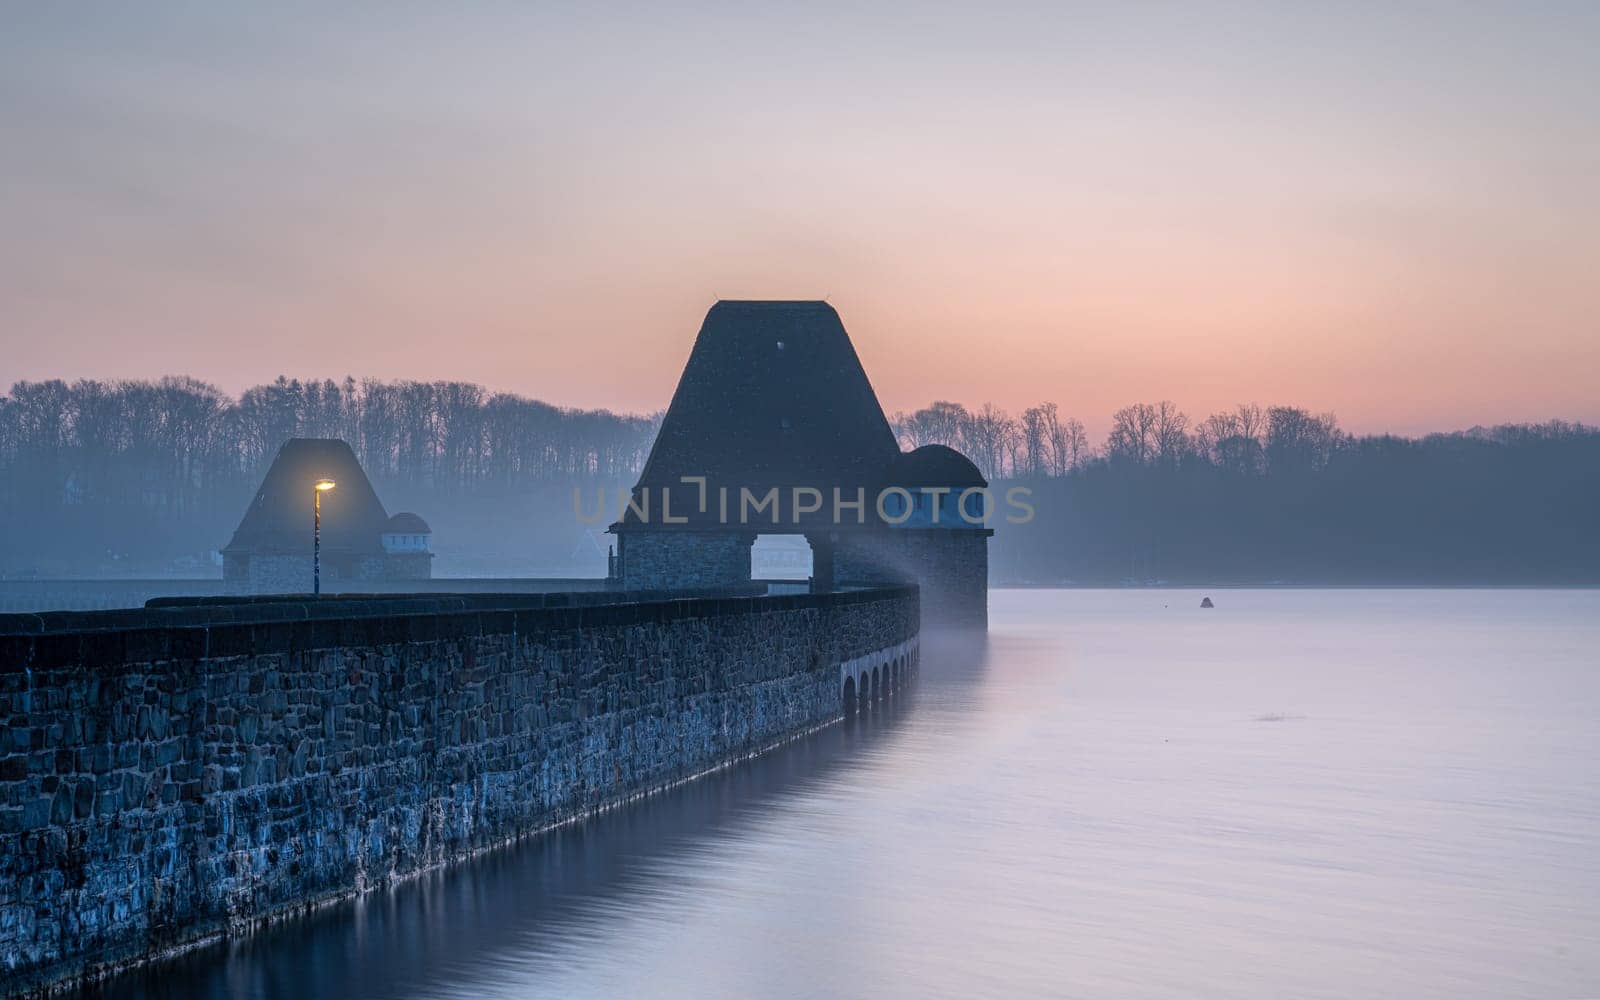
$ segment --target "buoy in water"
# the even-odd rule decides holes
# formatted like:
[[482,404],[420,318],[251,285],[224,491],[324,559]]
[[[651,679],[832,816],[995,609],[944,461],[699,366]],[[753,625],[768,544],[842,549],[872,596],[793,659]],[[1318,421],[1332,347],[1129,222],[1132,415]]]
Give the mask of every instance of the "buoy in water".
[[1208,596],[1203,598],[1200,607],[1203,608],[1215,608],[1211,598]]

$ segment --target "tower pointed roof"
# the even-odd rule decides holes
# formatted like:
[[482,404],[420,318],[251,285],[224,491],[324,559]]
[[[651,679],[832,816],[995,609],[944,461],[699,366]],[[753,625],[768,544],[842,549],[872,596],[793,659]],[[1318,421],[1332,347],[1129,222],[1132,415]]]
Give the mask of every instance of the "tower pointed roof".
[[336,486],[322,495],[322,546],[325,553],[383,554],[381,535],[388,515],[349,444],[341,439],[290,439],[282,445],[224,552],[243,554],[308,554],[311,544],[313,485],[318,479],[334,479]]
[[684,510],[686,500],[698,498],[696,486],[681,483],[682,476],[705,476],[710,492],[726,486],[734,504],[742,487],[759,496],[771,488],[811,487],[821,490],[829,503],[835,485],[853,497],[855,487],[872,488],[899,453],[896,439],[837,312],[823,301],[753,301],[723,300],[708,311],[636,488],[673,490],[673,515],[697,518],[698,510]]

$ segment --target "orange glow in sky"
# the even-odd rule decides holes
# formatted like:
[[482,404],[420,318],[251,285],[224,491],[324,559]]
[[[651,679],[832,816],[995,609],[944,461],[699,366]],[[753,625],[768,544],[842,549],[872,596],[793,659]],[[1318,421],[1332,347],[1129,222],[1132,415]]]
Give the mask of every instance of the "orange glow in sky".
[[1411,11],[1280,5],[1052,5],[993,12],[940,7],[677,8],[543,13],[515,6],[271,5],[256,8],[21,8],[0,43],[0,125],[9,139],[0,185],[0,380],[190,374],[234,391],[277,376],[465,379],[563,404],[645,411],[665,406],[705,309],[717,298],[827,298],[838,308],[889,411],[946,399],[1018,409],[1044,399],[1102,431],[1112,410],[1135,400],[1173,399],[1194,417],[1247,400],[1335,411],[1347,429],[1410,432],[1556,417],[1600,423],[1600,7],[1452,5]]

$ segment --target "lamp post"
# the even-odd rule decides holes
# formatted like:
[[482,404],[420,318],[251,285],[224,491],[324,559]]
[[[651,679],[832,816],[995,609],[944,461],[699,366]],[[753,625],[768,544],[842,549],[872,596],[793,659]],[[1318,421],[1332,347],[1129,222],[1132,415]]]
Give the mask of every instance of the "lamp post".
[[313,597],[320,597],[320,507],[322,494],[335,488],[335,482],[330,479],[319,479],[314,485],[314,536],[313,559]]

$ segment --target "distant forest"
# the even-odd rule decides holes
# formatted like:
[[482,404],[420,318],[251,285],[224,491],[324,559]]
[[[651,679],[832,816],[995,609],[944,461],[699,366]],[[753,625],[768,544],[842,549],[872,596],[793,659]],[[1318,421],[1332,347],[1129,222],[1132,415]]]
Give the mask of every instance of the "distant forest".
[[570,571],[574,562],[604,574],[604,549],[572,517],[571,486],[631,484],[653,441],[657,419],[565,408],[460,382],[303,381],[284,378],[246,390],[237,400],[194,379],[171,377],[156,381],[19,382],[0,401],[0,573],[11,575],[188,575],[217,573],[211,553],[226,544],[282,442],[293,437],[336,437],[350,442],[388,510],[421,513],[436,533],[436,574],[523,575]]
[[943,442],[964,450],[991,478],[1030,486],[1038,516],[1030,526],[998,525],[991,549],[992,577],[1008,583],[1180,583],[1553,584],[1600,583],[1600,429],[1562,422],[1501,426],[1410,438],[1342,433],[1334,417],[1293,407],[1245,404],[1194,423],[1169,402],[1130,405],[1116,412],[1106,441],[1091,447],[1079,420],[1059,418],[1054,403],[1027,409],[1018,420],[987,406],[975,413],[945,402],[894,419],[904,445]]
[[[997,583],[1598,583],[1600,574],[1600,429],[1555,421],[1409,438],[1347,435],[1331,414],[1247,404],[1194,421],[1167,401],[1117,410],[1105,441],[1091,443],[1082,423],[1048,402],[1013,416],[988,404],[976,410],[940,402],[892,418],[903,447],[942,442],[966,452],[998,487],[1027,485],[1038,517],[1029,525],[997,524],[990,565]],[[660,417],[569,409],[460,382],[303,381],[281,378],[232,399],[214,387],[185,377],[153,381],[19,382],[0,401],[0,575],[214,575],[211,553],[226,542],[279,445],[294,436],[339,437],[351,442],[389,511],[414,510],[433,524],[440,575],[600,574],[606,541],[575,520],[571,489],[630,486],[648,453]]]

